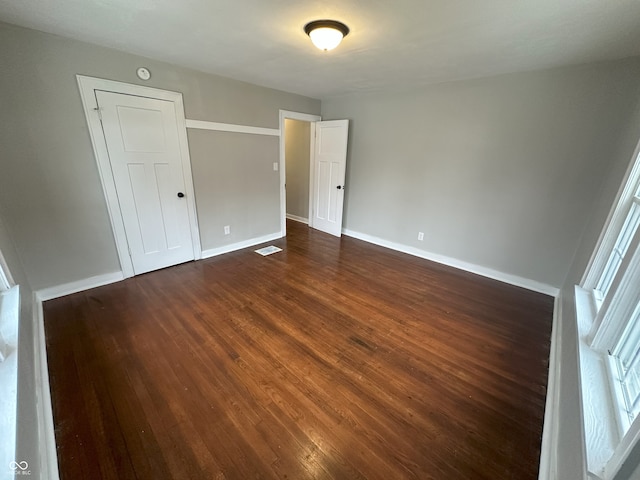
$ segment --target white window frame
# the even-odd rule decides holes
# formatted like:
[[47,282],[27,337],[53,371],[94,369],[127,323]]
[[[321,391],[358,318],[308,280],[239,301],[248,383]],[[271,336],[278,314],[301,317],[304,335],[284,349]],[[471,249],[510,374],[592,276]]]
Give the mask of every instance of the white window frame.
[[[640,259],[640,228],[638,228],[625,257],[620,265],[609,290],[608,295],[604,298],[595,318],[589,337],[592,348],[604,352],[613,352],[620,341],[627,326],[627,322],[640,300]],[[593,292],[594,290],[584,285],[584,288]]]
[[[18,372],[17,349],[19,313],[20,304],[19,287],[15,284],[1,251],[0,254],[0,435],[0,468],[5,468],[11,461],[15,461],[17,422],[17,382]],[[7,479],[14,476],[8,471]]]
[[625,299],[629,298],[625,291],[628,277],[623,274],[631,266],[632,260],[637,254],[640,234],[636,232],[626,255],[618,269],[608,292],[607,298],[597,298],[596,287],[606,267],[615,244],[634,203],[635,194],[640,188],[640,141],[635,149],[631,164],[627,171],[621,188],[599,239],[598,244],[594,252],[580,284],[586,290],[592,292],[592,301],[597,314],[590,333],[589,338],[592,348],[601,351],[608,351],[617,343],[625,326],[620,320],[622,312],[617,309],[628,310],[632,308],[629,304],[621,306],[617,300],[624,294]]
[[[4,292],[8,292],[15,284],[8,268],[7,264],[0,250],[0,296],[2,296]],[[3,335],[3,324],[0,320],[0,362],[4,361],[8,353],[9,346]],[[0,298],[0,313],[2,313],[2,298]]]
[[620,346],[628,334],[628,327],[640,300],[640,226],[636,228],[625,254],[622,258],[605,297],[600,297],[597,288],[607,268],[614,249],[633,208],[640,208],[640,141],[636,148],[622,184],[599,239],[598,243],[580,284],[583,290],[590,293],[593,318],[590,330],[586,340],[593,351],[599,353],[608,367],[604,384],[610,388],[601,394],[614,399],[613,414],[609,421],[616,423],[618,438],[612,455],[601,473],[605,479],[613,479],[631,452],[640,441],[640,421],[638,417],[632,420],[623,407],[621,401],[623,388],[620,383],[619,360],[615,357],[620,351]]
[[587,268],[580,283],[586,289],[594,289],[605,267],[610,252],[617,238],[617,233],[622,227],[630,206],[629,202],[634,192],[634,187],[640,178],[640,162],[638,158],[640,154],[640,141],[634,152],[631,163],[628,168],[620,190],[613,205],[601,234],[596,248],[593,253]]
[[15,284],[8,268],[7,264],[0,250],[0,292],[8,290]]

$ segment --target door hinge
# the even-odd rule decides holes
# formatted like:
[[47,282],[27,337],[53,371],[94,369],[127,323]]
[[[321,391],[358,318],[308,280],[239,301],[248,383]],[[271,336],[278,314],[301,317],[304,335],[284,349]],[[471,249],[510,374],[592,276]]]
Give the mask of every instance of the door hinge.
[[93,110],[97,112],[99,118],[102,122],[102,107],[98,107],[100,106],[93,108]]

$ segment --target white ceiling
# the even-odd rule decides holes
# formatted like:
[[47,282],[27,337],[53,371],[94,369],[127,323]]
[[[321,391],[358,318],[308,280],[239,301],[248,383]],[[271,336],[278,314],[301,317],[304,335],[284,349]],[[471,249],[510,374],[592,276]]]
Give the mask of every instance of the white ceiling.
[[[358,91],[402,88],[448,81],[640,55],[640,0],[630,0],[264,0],[0,0],[0,20],[105,46],[204,71],[317,98]],[[341,20],[352,29],[338,49],[327,53],[315,49],[302,29],[308,21],[322,18]]]

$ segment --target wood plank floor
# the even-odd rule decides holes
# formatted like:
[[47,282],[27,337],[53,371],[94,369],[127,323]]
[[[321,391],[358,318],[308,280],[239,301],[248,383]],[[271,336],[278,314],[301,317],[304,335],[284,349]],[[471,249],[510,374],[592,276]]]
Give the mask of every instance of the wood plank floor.
[[273,242],[285,251],[263,258],[250,249],[163,270],[44,303],[45,324],[58,456],[62,479],[364,479],[536,479],[542,429],[553,300],[545,296],[347,238],[338,239],[290,221],[288,238]]

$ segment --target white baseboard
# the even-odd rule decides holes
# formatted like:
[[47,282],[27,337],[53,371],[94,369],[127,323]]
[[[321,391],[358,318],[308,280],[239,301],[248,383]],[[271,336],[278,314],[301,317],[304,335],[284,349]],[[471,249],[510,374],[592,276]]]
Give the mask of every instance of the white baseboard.
[[560,366],[558,362],[561,357],[562,333],[560,324],[562,311],[561,297],[555,296],[549,362],[549,367],[542,438],[538,480],[557,480],[557,457],[559,430],[558,416],[560,399],[560,389],[558,383],[560,379]]
[[429,252],[409,246],[390,241],[366,234],[343,228],[342,233],[348,236],[371,243],[432,261],[486,277],[516,286],[555,297],[559,294],[559,288],[533,280],[502,272],[449,257]]
[[272,241],[284,237],[280,231],[275,233],[250,239],[216,248],[202,251],[202,259],[204,259],[239,250]]
[[34,365],[34,372],[36,391],[36,409],[40,456],[39,460],[40,472],[39,479],[44,480],[59,480],[59,474],[49,379],[44,325],[43,302],[49,300],[123,280],[124,276],[122,272],[114,272],[39,290],[33,293]]
[[53,299],[90,289],[124,280],[124,276],[122,272],[111,272],[113,273],[104,274],[52,287],[41,289],[35,292],[36,298],[41,301],[44,301]]
[[308,218],[301,217],[291,214],[286,213],[286,218],[291,220],[305,224],[308,224],[309,223]]
[[59,474],[52,407],[48,369],[42,300],[34,293],[33,305],[34,339],[34,370],[36,393],[36,409],[39,443],[40,480],[59,480]]

